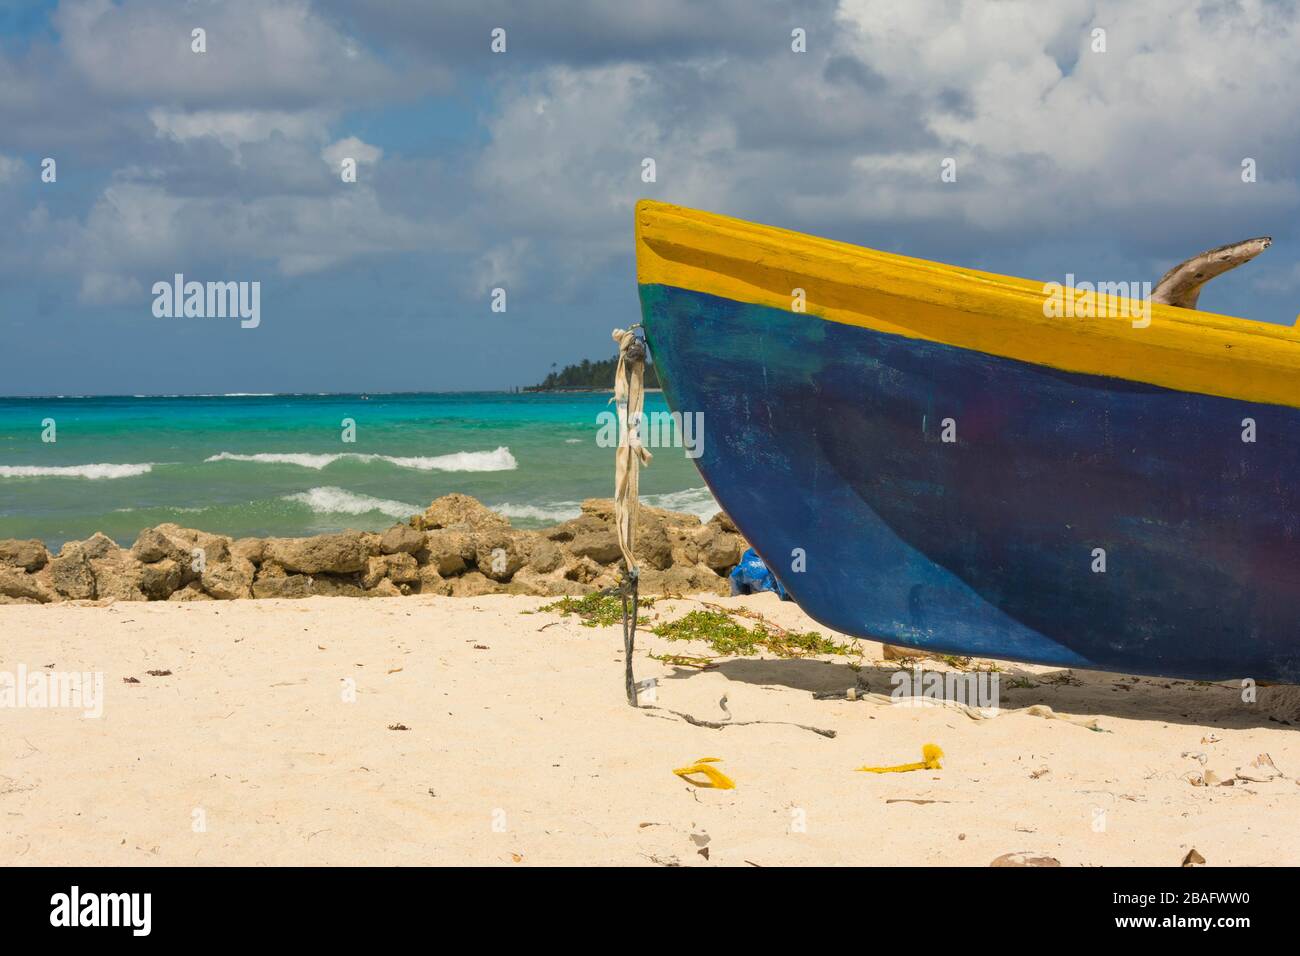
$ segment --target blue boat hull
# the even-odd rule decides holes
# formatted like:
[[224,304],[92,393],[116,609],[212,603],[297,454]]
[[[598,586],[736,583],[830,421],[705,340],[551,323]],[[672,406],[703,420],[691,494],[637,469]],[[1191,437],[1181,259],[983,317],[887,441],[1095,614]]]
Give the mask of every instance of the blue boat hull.
[[[641,285],[644,326],[669,403],[678,412],[704,412],[704,444],[697,465],[718,500],[803,609],[826,626],[846,633],[937,651],[1066,666],[1199,679],[1251,678],[1298,683],[1300,674],[1300,411],[1055,369],[663,285]],[[1243,441],[1244,419],[1254,419],[1255,442]]]

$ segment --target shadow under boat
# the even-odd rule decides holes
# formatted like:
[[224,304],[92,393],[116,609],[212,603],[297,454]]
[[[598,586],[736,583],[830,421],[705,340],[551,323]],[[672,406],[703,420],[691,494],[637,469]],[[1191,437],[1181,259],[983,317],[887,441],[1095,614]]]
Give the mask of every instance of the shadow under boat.
[[[1287,685],[1257,684],[1254,703],[1244,703],[1240,682],[1206,682],[1066,669],[1039,673],[1011,663],[998,671],[998,706],[1007,711],[1043,704],[1062,715],[1090,716],[1235,729],[1300,727],[1300,695],[1287,708],[1279,698],[1290,689]],[[676,665],[661,680],[684,680],[712,671],[731,681],[759,686],[784,687],[813,695],[837,695],[819,698],[820,703],[845,703],[843,695],[850,687],[888,696],[895,688],[894,675],[911,668],[911,662],[870,662],[855,666],[821,659],[777,658],[729,658],[703,669]],[[937,661],[916,661],[928,674]],[[881,705],[860,700],[861,706],[874,710]],[[978,673],[975,669],[957,672],[966,675]]]

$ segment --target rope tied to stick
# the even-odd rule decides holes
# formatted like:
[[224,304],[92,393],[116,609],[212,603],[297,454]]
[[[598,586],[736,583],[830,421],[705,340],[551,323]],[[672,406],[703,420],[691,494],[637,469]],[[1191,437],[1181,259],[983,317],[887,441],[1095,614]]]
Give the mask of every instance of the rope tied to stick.
[[[614,504],[617,538],[624,563],[624,574],[618,585],[600,592],[607,595],[617,594],[621,597],[625,659],[625,689],[629,705],[640,708],[633,666],[634,643],[639,611],[639,570],[634,554],[634,530],[639,504],[639,468],[649,464],[653,456],[640,442],[644,403],[644,371],[648,350],[639,323],[627,329],[613,329],[612,337],[619,347],[612,402],[616,403],[619,428],[619,443],[616,449],[615,493]],[[686,713],[649,704],[643,709],[662,711],[684,720],[691,725],[713,729],[756,724],[787,724],[833,739],[836,731],[783,721],[732,721],[720,722],[701,719]]]
[[616,404],[620,439],[616,451],[614,507],[617,539],[624,562],[624,574],[617,589],[622,602],[625,661],[625,687],[629,705],[637,707],[637,691],[632,662],[639,605],[638,585],[639,571],[634,555],[634,529],[639,503],[639,469],[650,462],[653,456],[641,443],[641,426],[644,403],[644,373],[647,351],[639,324],[626,329],[613,329],[612,337],[619,347],[612,402]]

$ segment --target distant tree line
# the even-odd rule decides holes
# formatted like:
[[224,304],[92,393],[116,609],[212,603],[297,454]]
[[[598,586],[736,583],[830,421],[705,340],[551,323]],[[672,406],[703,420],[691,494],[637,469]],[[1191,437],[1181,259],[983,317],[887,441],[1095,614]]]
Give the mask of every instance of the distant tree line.
[[[558,390],[563,389],[612,389],[618,358],[609,359],[593,361],[585,358],[579,363],[569,365],[558,371],[552,370],[540,384],[525,389],[529,391]],[[651,364],[647,364],[644,379],[645,388],[659,388],[656,368]]]

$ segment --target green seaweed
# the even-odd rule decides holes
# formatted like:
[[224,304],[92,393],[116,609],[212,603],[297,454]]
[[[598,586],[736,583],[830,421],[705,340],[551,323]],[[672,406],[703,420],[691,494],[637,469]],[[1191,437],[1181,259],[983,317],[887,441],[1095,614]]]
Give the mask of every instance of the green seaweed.
[[[621,623],[623,619],[622,601],[620,597],[599,592],[593,592],[579,598],[567,596],[558,601],[539,607],[537,612],[555,612],[564,617],[575,615],[579,617],[583,626],[590,627],[612,626]],[[651,607],[655,600],[651,598],[640,598],[639,603],[641,608]],[[647,624],[649,619],[638,615],[638,625]]]
[[839,644],[816,632],[791,632],[760,621],[754,628],[745,627],[725,612],[709,610],[695,610],[674,621],[661,623],[650,629],[655,635],[674,641],[700,641],[706,643],[717,653],[724,656],[752,656],[763,650],[781,657],[798,657],[822,654],[855,654],[857,649],[847,644]]

